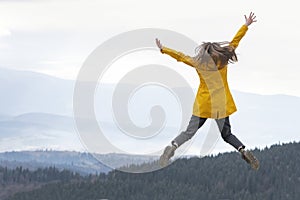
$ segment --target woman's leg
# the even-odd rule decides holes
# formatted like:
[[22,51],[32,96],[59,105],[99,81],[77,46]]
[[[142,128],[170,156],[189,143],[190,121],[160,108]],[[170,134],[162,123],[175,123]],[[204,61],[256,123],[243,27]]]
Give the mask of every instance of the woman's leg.
[[236,136],[231,133],[231,128],[230,124],[229,117],[225,117],[227,118],[217,119],[216,120],[217,124],[222,136],[223,140],[233,146],[235,149],[240,150],[241,148],[245,148],[245,147],[242,143]]
[[192,116],[189,122],[188,126],[186,130],[181,132],[171,143],[172,143],[172,145],[165,148],[163,153],[160,158],[159,162],[162,167],[164,167],[168,165],[169,160],[174,154],[175,150],[185,142],[192,138],[200,127],[205,123],[206,119],[207,118],[202,118],[192,115]]
[[202,118],[194,115],[193,114],[190,120],[186,130],[181,132],[171,143],[177,147],[181,146],[184,143],[193,137],[199,128],[204,124],[207,119],[206,118]]
[[217,123],[223,139],[228,143],[230,144],[235,148],[241,153],[243,159],[248,163],[249,163],[254,170],[258,170],[259,166],[259,162],[257,158],[249,151],[244,150],[245,148],[245,147],[239,139],[231,133],[231,128],[229,120],[229,117],[225,117],[227,118],[220,119],[216,119],[216,121]]

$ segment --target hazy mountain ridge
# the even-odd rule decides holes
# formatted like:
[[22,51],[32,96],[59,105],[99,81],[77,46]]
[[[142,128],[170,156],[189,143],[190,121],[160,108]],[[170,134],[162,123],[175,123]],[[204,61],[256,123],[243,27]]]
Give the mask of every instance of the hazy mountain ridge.
[[0,165],[5,166],[12,168],[19,166],[23,166],[24,168],[28,168],[32,170],[39,168],[54,166],[60,169],[66,169],[83,174],[106,172],[110,171],[111,169],[97,161],[94,157],[87,153],[74,152],[44,151],[23,151],[19,152],[10,152],[0,153]]
[[[53,151],[49,150],[47,151],[30,151],[12,152],[8,152],[0,153],[0,166],[14,168],[19,166],[23,166],[23,168],[29,168],[30,170],[34,170],[38,168],[52,167],[54,166],[59,169],[66,169],[82,174],[86,174],[107,173],[113,169],[109,166],[104,165],[107,163],[113,163],[115,168],[125,166],[132,164],[138,164],[150,162],[158,158],[154,156],[144,156],[121,154],[96,154],[92,155],[88,153],[79,152],[71,151]],[[96,155],[97,159],[94,157]],[[103,162],[104,164],[100,163]]]
[[[71,150],[82,151],[83,147],[75,130],[75,125],[72,113],[72,98],[74,87],[74,81],[60,79],[46,75],[33,72],[11,70],[0,68],[0,93],[5,94],[5,98],[0,98],[0,151],[47,149],[64,150]],[[261,95],[232,91],[238,110],[238,111],[231,116],[232,131],[250,147],[270,145],[279,142],[300,141],[300,136],[299,131],[295,128],[297,125],[297,110],[300,110],[300,98],[286,95]],[[114,87],[112,84],[103,85],[105,94],[111,94]],[[223,149],[228,148],[228,146],[222,143],[218,148]],[[104,118],[112,113],[102,113]],[[143,113],[143,106],[138,110]],[[108,126],[113,126],[112,121]]]
[[2,68],[0,68],[0,90],[1,94],[5,94],[5,98],[0,98],[0,108],[1,112],[0,114],[17,116],[24,113],[37,112],[48,113],[61,114],[65,114],[70,115],[72,112],[72,97],[74,82],[38,73],[27,71],[19,71]]

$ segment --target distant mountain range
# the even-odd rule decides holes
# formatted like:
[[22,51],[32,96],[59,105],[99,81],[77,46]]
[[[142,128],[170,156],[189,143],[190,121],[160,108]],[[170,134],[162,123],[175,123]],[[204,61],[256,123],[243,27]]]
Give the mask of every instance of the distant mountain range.
[[72,115],[72,98],[74,83],[73,81],[65,80],[42,74],[28,71],[19,71],[0,68],[0,90],[2,98],[0,100],[0,119],[4,117],[12,116],[16,116],[21,114],[34,112],[43,113],[47,113],[67,115]]
[[106,162],[107,161],[114,162],[114,166],[111,167],[117,168],[131,165],[132,164],[139,164],[152,162],[157,159],[157,157],[143,156],[135,156],[122,154],[118,154],[92,155],[88,153],[84,153],[67,151],[23,151],[19,152],[10,152],[0,153],[0,166],[11,168],[15,168],[19,166],[30,169],[31,170],[35,170],[39,168],[54,167],[54,166],[58,169],[66,169],[75,172],[77,172],[83,175],[101,173],[106,173],[112,170],[112,168],[103,164],[94,157],[95,156],[102,161]]
[[[0,91],[2,98],[0,98],[0,152],[9,151],[17,151],[43,149],[47,149],[75,151],[85,151],[77,135],[72,114],[72,98],[74,87],[74,81],[60,79],[42,74],[32,72],[11,70],[0,68]],[[233,91],[233,95],[239,111],[231,116],[231,123],[233,132],[250,148],[259,147],[263,148],[264,146],[280,142],[300,141],[300,136],[298,128],[298,120],[297,111],[300,110],[300,98],[298,97],[283,95],[260,95],[241,92]],[[215,153],[233,150],[232,148],[220,140],[215,147]],[[197,153],[202,144],[202,134],[198,134],[196,141],[195,139],[193,153]],[[105,94],[112,95],[114,85],[103,85]],[[106,123],[110,126],[114,125],[113,121],[108,120],[111,113],[105,112],[102,114]],[[143,104],[136,106],[135,111],[140,115],[144,115],[145,109]],[[158,139],[155,143],[162,149],[166,142]],[[161,100],[162,104],[168,105],[168,101],[163,98]],[[145,123],[144,118],[138,118],[138,123]],[[173,115],[168,120],[173,121]],[[149,95],[156,96],[155,92]],[[171,124],[171,126],[177,126],[177,124]],[[114,140],[120,140],[117,136]]]

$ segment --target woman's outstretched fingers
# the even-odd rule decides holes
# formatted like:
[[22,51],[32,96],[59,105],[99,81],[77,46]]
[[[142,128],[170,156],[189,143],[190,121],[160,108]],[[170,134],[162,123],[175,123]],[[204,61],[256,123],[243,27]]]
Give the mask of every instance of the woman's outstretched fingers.
[[255,14],[251,12],[250,18],[251,18],[253,22],[256,17]]
[[160,43],[160,39],[159,41],[157,37],[156,40],[156,44],[161,50],[162,48],[162,44]]
[[253,23],[254,22],[258,21],[256,19],[256,17],[255,15],[252,19]]
[[252,23],[257,21],[256,18],[255,14],[252,12],[250,12],[248,19],[246,15],[244,15],[246,23],[244,24],[247,26],[251,25]]

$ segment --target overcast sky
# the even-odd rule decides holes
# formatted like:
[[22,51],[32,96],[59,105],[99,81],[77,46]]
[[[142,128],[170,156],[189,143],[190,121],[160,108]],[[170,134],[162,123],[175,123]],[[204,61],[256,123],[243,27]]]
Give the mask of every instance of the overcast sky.
[[[156,0],[147,1],[135,0],[91,0],[87,1],[78,0],[0,0],[0,67],[13,69],[34,71],[69,79],[76,79],[77,74],[83,62],[92,51],[103,42],[118,34],[128,31],[141,28],[159,28],[168,29],[183,34],[197,42],[208,41],[219,41],[230,40],[244,21],[244,14],[254,11],[257,16],[258,22],[250,26],[250,29],[237,50],[239,61],[229,69],[229,82],[232,89],[248,92],[263,94],[284,94],[300,96],[299,64],[297,61],[298,55],[300,28],[298,5],[297,0],[275,1],[264,1],[254,0],[250,1],[232,0],[222,1],[212,0],[208,1],[196,0],[185,1],[169,0],[162,1]],[[161,59],[171,65],[176,63],[157,52],[156,56],[154,51],[149,58],[155,57],[155,63]],[[199,80],[195,72],[187,71],[182,64],[182,74],[193,73],[191,84],[197,84]],[[130,62],[140,62],[138,56]]]

